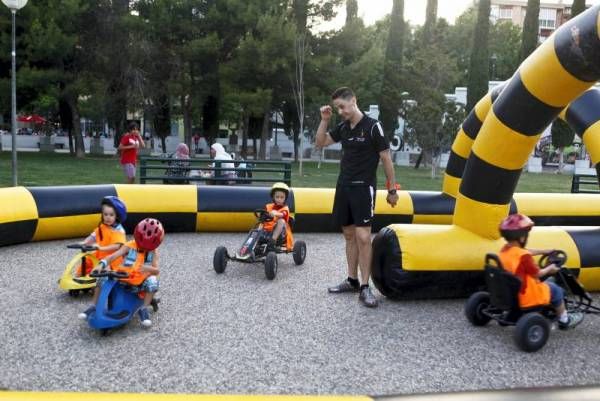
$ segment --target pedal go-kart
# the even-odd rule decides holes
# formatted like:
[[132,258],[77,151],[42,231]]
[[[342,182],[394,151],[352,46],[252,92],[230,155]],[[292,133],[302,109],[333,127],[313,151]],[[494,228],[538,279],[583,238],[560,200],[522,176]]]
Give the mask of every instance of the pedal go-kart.
[[85,292],[92,291],[96,284],[96,279],[88,275],[92,268],[100,262],[95,256],[94,251],[98,248],[94,245],[72,244],[66,247],[70,249],[78,249],[82,251],[74,256],[67,265],[62,275],[58,281],[59,287],[64,290],[68,291],[69,295],[74,297]]
[[[523,351],[534,352],[542,348],[546,343],[549,337],[552,323],[558,320],[554,309],[549,305],[523,309],[519,307],[518,296],[521,286],[521,280],[514,275],[504,270],[497,255],[489,253],[485,257],[485,267],[484,272],[487,291],[477,292],[470,296],[465,306],[465,314],[470,323],[476,326],[484,326],[491,320],[495,320],[502,326],[515,326],[514,339],[518,347]],[[542,257],[539,262],[541,269],[553,264],[561,269],[551,279],[565,290],[565,305],[568,313],[579,312],[589,314],[600,313],[600,308],[592,305],[592,299],[575,276],[572,271],[564,267],[567,257],[564,251],[556,250]]]
[[[130,286],[118,281],[129,276],[128,272],[104,269],[100,271],[91,271],[90,276],[95,278],[104,277],[108,278],[101,288],[95,312],[90,313],[87,319],[89,326],[94,329],[100,330],[102,335],[108,334],[110,330],[124,325],[131,320],[139,309],[143,306],[144,300],[144,292],[134,292]],[[154,312],[158,311],[158,304],[160,300],[154,298],[151,304]]]
[[[277,274],[278,266],[277,254],[293,254],[293,259],[296,265],[300,265],[304,263],[307,251],[305,242],[301,241],[294,241],[292,235],[291,228],[286,230],[285,236],[281,235],[276,243],[274,249],[268,249],[268,244],[272,233],[263,229],[263,223],[274,220],[265,209],[257,209],[253,212],[257,219],[257,223],[250,231],[246,239],[239,250],[233,255],[229,255],[226,247],[220,245],[215,251],[213,261],[213,266],[216,273],[220,274],[225,271],[227,264],[229,260],[245,263],[264,263],[265,274],[267,279],[273,280]],[[289,225],[293,227],[293,220],[290,216]]]

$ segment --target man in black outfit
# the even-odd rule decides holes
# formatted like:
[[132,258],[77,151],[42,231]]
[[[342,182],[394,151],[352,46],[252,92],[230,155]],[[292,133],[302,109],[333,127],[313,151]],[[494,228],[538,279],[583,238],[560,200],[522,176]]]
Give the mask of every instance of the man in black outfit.
[[[341,226],[346,244],[346,252],[348,277],[341,283],[328,289],[329,293],[360,292],[359,299],[366,307],[377,307],[377,300],[369,288],[369,282],[371,267],[371,227],[374,214],[376,186],[376,175],[378,164],[381,159],[387,180],[388,192],[386,200],[393,208],[398,201],[397,186],[389,148],[389,141],[385,136],[380,122],[363,114],[357,105],[356,98],[352,90],[345,86],[336,90],[332,95],[333,104],[343,121],[328,133],[328,126],[332,113],[332,107],[328,105],[320,107],[321,120],[316,137],[316,145],[321,148],[341,141],[343,154],[340,166],[340,172],[337,183],[333,211],[334,221]],[[361,281],[358,278],[358,268],[360,264]]]

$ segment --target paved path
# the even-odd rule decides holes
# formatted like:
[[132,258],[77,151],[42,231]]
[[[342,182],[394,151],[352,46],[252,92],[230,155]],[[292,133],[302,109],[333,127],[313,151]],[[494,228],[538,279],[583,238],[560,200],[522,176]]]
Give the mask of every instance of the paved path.
[[266,281],[262,268],[230,264],[222,276],[212,270],[212,254],[219,243],[234,249],[244,239],[244,234],[169,234],[162,248],[161,309],[153,318],[154,326],[144,330],[137,320],[103,338],[75,316],[88,305],[89,297],[74,299],[57,289],[56,281],[73,252],[64,246],[71,241],[53,241],[0,248],[0,387],[16,390],[46,390],[132,392],[323,394],[387,394],[600,383],[600,320],[591,316],[572,332],[553,331],[547,347],[535,354],[521,353],[512,342],[512,330],[492,324],[484,328],[472,328],[463,316],[463,300],[392,302],[381,297],[381,307],[371,311],[359,305],[356,295],[328,295],[325,288],[343,278],[344,260],[341,234],[302,234],[297,236],[309,243],[306,264],[295,268],[291,256],[280,255],[280,270],[275,282]]

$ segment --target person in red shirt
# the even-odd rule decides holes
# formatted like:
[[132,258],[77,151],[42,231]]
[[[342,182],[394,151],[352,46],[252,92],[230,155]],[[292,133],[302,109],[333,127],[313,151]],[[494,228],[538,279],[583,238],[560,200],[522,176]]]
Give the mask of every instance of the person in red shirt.
[[[289,195],[289,188],[285,183],[279,182],[274,184],[271,189],[271,196],[273,203],[266,204],[265,209],[274,220],[268,221],[263,223],[263,229],[266,231],[271,232],[271,238],[269,242],[269,249],[275,249],[277,241],[284,234],[286,242],[292,241],[291,230],[289,226],[289,208],[286,203]],[[291,243],[288,243],[289,247],[291,247]]]
[[128,131],[121,139],[118,149],[121,155],[120,162],[124,171],[127,183],[131,184],[135,182],[137,155],[138,148],[144,148],[145,144],[138,130],[136,123],[130,123],[128,127]]
[[554,308],[558,317],[558,328],[564,330],[574,327],[583,320],[583,314],[579,312],[567,313],[564,301],[564,290],[556,284],[549,281],[543,282],[539,279],[559,271],[559,267],[552,263],[541,270],[532,257],[536,255],[546,254],[550,251],[538,250],[529,250],[525,248],[529,233],[534,224],[530,218],[521,214],[511,214],[501,222],[499,229],[502,236],[507,242],[500,251],[499,256],[503,269],[517,276],[521,281],[521,288],[518,296],[520,308],[528,308],[551,304]]

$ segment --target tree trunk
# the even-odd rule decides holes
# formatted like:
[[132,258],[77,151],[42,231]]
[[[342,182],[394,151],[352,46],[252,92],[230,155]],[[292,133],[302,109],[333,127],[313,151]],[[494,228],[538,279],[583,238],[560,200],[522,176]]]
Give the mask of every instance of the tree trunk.
[[564,147],[561,147],[557,150],[559,150],[559,160],[558,169],[557,173],[560,174],[562,173],[564,166]]
[[245,113],[243,117],[243,121],[242,140],[242,145],[241,152],[242,158],[247,159],[248,148],[247,146],[248,142],[249,122],[249,115]]
[[77,100],[77,96],[72,96],[74,97],[68,99],[68,103],[71,110],[72,122],[72,130],[75,141],[75,156],[78,158],[85,158],[85,150],[84,141],[81,133],[80,124],[80,117],[78,109]]
[[186,95],[181,97],[181,101],[183,114],[184,138],[185,143],[189,149],[193,149],[192,144],[192,100],[190,95]]
[[257,160],[258,152],[256,151],[257,147],[257,141],[256,137],[254,137],[252,138],[253,146],[253,159],[256,160]]
[[421,163],[423,159],[424,151],[421,151],[421,152],[418,157],[414,168],[417,169],[419,168]]
[[436,177],[436,172],[438,163],[441,156],[441,154],[438,156],[434,156],[432,152],[431,172],[431,179],[435,179]]
[[269,123],[269,116],[270,112],[266,111],[263,116],[263,122],[262,126],[261,135],[259,155],[259,159],[261,160],[265,160],[266,158],[266,148],[268,139]]

